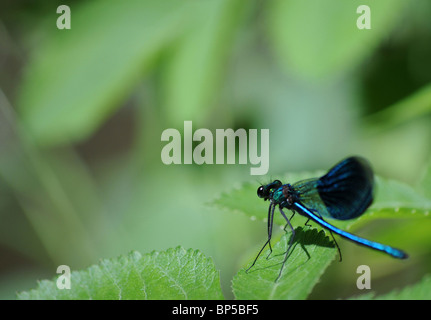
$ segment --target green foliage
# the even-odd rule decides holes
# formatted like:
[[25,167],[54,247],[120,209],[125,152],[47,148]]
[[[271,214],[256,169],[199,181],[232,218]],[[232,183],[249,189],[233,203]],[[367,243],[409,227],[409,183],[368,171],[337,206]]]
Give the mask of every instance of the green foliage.
[[[55,281],[41,281],[38,288],[18,295],[19,299],[222,299],[219,277],[213,263],[200,252],[177,247],[163,252],[154,252],[142,255],[134,251],[126,257],[102,261],[99,265],[93,266],[86,270],[71,273],[73,290],[58,290]],[[241,269],[233,278],[232,287],[235,298],[240,299],[306,299],[337,253],[332,242],[323,230],[307,227],[297,227],[292,248],[280,278],[276,282],[291,234],[287,233],[275,244],[270,255],[269,247],[263,252],[251,270]],[[362,223],[378,218],[398,217],[427,216],[431,206],[429,200],[409,186],[398,182],[377,178],[377,184],[379,192],[373,205],[364,216],[357,220]],[[255,196],[256,185],[246,184],[240,188],[224,194],[214,201],[215,205],[230,210],[242,212],[248,216],[262,220],[266,218],[266,204]],[[426,278],[417,286],[377,297],[379,299],[426,299],[429,294],[430,279]],[[290,175],[288,180],[310,177],[309,172],[296,175]],[[365,294],[358,299],[374,299],[374,294]],[[275,215],[276,224],[284,225],[284,221]],[[350,222],[343,226],[350,227],[359,222]],[[295,217],[294,222],[302,221]]]
[[114,110],[136,85],[141,76],[149,70],[158,54],[188,25],[184,23],[185,14],[190,11],[188,6],[179,1],[118,1],[108,5],[101,1],[89,3],[74,12],[72,32],[60,32],[55,29],[40,47],[30,64],[22,85],[20,98],[18,104],[24,124],[38,144],[45,145],[63,144],[83,139],[93,132]]
[[[286,240],[284,236],[274,248],[275,253],[269,260],[263,258],[259,259],[255,270],[247,274],[241,270],[234,279],[233,286],[235,296],[241,299],[305,299],[335,256],[336,252],[333,246],[325,245],[328,241],[323,232],[318,233],[319,237],[315,237],[312,242],[302,237],[312,231],[305,231],[300,227],[296,228],[298,236],[297,243],[302,245],[295,248],[289,258],[283,275],[277,283],[272,280],[276,278],[280,265],[280,260],[284,256],[276,257],[285,251]],[[349,221],[330,221],[341,228],[346,229],[357,227],[376,219],[405,218],[423,218],[428,217],[431,210],[431,200],[413,188],[400,182],[376,177],[376,193],[374,202],[364,215],[357,219]],[[265,221],[267,217],[267,204],[256,196],[256,184],[247,183],[238,189],[232,190],[222,195],[212,203],[219,207],[236,212],[240,212],[254,219]],[[324,172],[317,172],[313,174],[305,173],[289,175],[282,181],[293,182],[311,177],[320,176]],[[291,224],[298,226],[305,223],[305,218],[296,215]],[[276,214],[273,221],[281,226],[286,223],[281,215]],[[403,243],[396,234],[388,239],[391,243]],[[307,244],[314,243],[309,250],[314,252],[308,257],[306,253]]]
[[[163,106],[166,111],[164,115],[169,125],[178,124],[178,119],[191,119],[204,120],[209,114],[200,108],[204,105],[211,105],[217,90],[221,85],[224,74],[223,68],[228,56],[228,51],[232,43],[238,25],[241,20],[238,13],[244,9],[245,3],[237,0],[222,0],[220,1],[203,1],[200,6],[194,7],[196,18],[195,24],[182,37],[175,45],[175,51],[163,71],[164,76],[162,80],[163,92]],[[208,12],[212,13],[209,18]]]
[[[72,6],[72,30],[61,31],[54,28],[55,12],[50,4],[34,4],[46,7],[46,13],[27,9],[17,17],[6,8],[0,18],[5,27],[0,33],[5,45],[0,58],[7,65],[3,76],[9,82],[8,69],[24,71],[8,96],[15,97],[18,117],[9,119],[10,128],[1,120],[0,160],[2,223],[0,235],[2,246],[43,265],[69,263],[84,267],[99,257],[115,256],[133,246],[144,252],[181,243],[189,247],[216,248],[223,275],[234,274],[238,269],[236,257],[251,228],[232,224],[226,216],[210,217],[201,204],[223,188],[227,192],[214,202],[218,208],[242,214],[250,219],[265,221],[269,204],[256,197],[257,184],[245,184],[236,190],[226,190],[225,186],[244,178],[240,170],[219,166],[160,167],[160,132],[185,120],[193,120],[196,127],[226,127],[271,128],[271,171],[285,170],[285,160],[297,168],[317,167],[329,158],[355,151],[387,166],[385,173],[408,181],[429,155],[429,124],[426,117],[431,109],[431,93],[429,81],[429,0],[419,1],[412,6],[401,0],[358,1],[320,0],[282,0],[260,1],[220,0],[197,1],[193,0],[130,0],[113,2],[107,5],[105,1],[78,2]],[[296,215],[293,221],[298,237],[281,279],[274,283],[289,234],[273,242],[274,252],[267,261],[265,251],[248,275],[242,269],[233,279],[235,298],[305,299],[336,255],[324,232],[303,228],[306,219]],[[378,219],[401,218],[408,223],[419,217],[416,227],[387,230],[386,241],[409,252],[409,246],[424,256],[421,267],[414,266],[411,270],[429,270],[429,226],[431,190],[431,161],[416,189],[400,182],[377,178],[377,193],[373,206],[358,220],[333,223],[346,230],[357,228]],[[58,292],[53,282],[42,281],[38,290],[20,294],[20,298],[119,298],[113,279],[123,282],[122,298],[144,298],[138,291],[136,266],[129,279],[120,271],[140,254],[134,253],[130,256],[109,260],[73,275],[84,286],[76,292]],[[388,59],[395,52],[395,64],[372,83],[375,99],[387,91],[393,105],[366,119],[365,125],[358,116],[368,106],[367,94],[360,91],[368,84],[365,76],[375,71],[376,52]],[[159,283],[149,280],[155,298],[185,298],[165,279]],[[372,8],[372,30],[361,31],[356,28],[357,8],[362,3]],[[117,109],[126,105],[133,115],[133,125],[127,122],[116,132],[107,121],[110,117],[117,126],[119,117],[112,117]],[[322,172],[287,175],[283,181],[290,182],[321,175]],[[105,124],[111,134],[88,139]],[[144,260],[155,260],[156,253],[142,255]],[[276,213],[275,224],[284,225],[284,219]],[[215,286],[211,298],[220,298],[219,288]],[[16,53],[20,65],[14,65],[11,53]],[[416,130],[418,121],[423,120],[424,130]],[[188,292],[188,298],[206,298]],[[215,271],[210,263],[201,270]],[[394,86],[400,78],[403,91]],[[1,119],[6,103],[0,102]],[[408,74],[402,73],[404,63],[408,66]],[[100,153],[106,147],[113,153]],[[169,256],[167,252],[159,252],[160,257]],[[185,250],[169,249],[172,254]],[[7,21],[17,20],[10,27]]]
[[[71,274],[72,289],[59,290],[56,285],[56,279],[51,281],[45,280],[39,282],[38,288],[17,294],[20,300],[48,300],[89,299],[94,300],[177,299],[223,299],[219,282],[219,276],[212,261],[197,250],[178,248],[142,255],[138,252],[132,252],[128,255],[116,259],[102,260],[99,264],[82,271],[76,271]],[[286,235],[275,245],[270,259],[260,259],[253,269],[246,273],[243,269],[234,277],[232,286],[236,299],[305,299],[333,258],[333,244],[320,230],[298,228],[292,253],[279,281],[275,282],[286,248]],[[431,299],[431,276],[428,275],[415,285],[378,296],[372,292],[352,298],[361,300],[372,299],[386,300],[403,299]],[[268,254],[269,250],[263,254]],[[297,250],[298,245],[301,249]]]
[[429,199],[431,199],[431,160],[427,165],[425,169],[421,180],[420,181],[418,188],[421,193],[426,197]]
[[384,0],[377,2],[366,0],[360,3],[372,7],[372,26],[373,32],[364,32],[356,27],[356,21],[359,15],[355,12],[359,3],[354,1],[341,1],[336,0],[316,1],[294,1],[276,0],[270,2],[268,6],[268,29],[274,49],[280,59],[283,66],[295,69],[300,75],[317,78],[340,72],[350,66],[354,66],[371,52],[396,22],[399,15],[406,4],[402,1]]
[[[149,74],[161,54],[167,54],[170,58],[163,70],[162,85],[165,120],[171,125],[179,119],[190,119],[198,114],[202,105],[208,105],[222,80],[222,67],[225,63],[228,48],[239,22],[238,16],[241,11],[241,1],[213,1],[203,2],[166,0],[162,1],[143,1],[131,0],[107,5],[102,1],[93,2],[82,6],[74,15],[72,31],[66,33],[56,30],[49,35],[34,55],[24,78],[18,103],[24,125],[39,145],[50,146],[83,140],[96,130],[115,110],[137,85],[142,76]],[[75,48],[85,47],[78,55]]]
[[283,236],[273,249],[273,253],[266,259],[269,253],[269,249],[263,252],[256,264],[246,274],[245,270],[240,270],[238,274],[234,277],[232,287],[236,298],[245,300],[250,299],[305,299],[309,294],[327,267],[334,258],[336,251],[333,244],[322,230],[319,232],[315,229],[303,229],[300,227],[296,229],[296,234],[293,245],[281,277],[276,282],[288,245],[288,241],[291,236],[290,234]]
[[[18,105],[25,127],[38,144],[46,146],[61,145],[85,139],[105,121],[134,89],[142,77],[147,77],[159,61],[160,56],[166,55],[166,62],[162,68],[160,83],[164,116],[167,123],[176,123],[178,119],[209,119],[213,108],[202,109],[202,105],[210,107],[224,80],[226,64],[236,36],[250,11],[257,5],[252,2],[245,4],[241,1],[146,1],[130,0],[106,5],[102,0],[74,7],[72,30],[66,33],[46,26],[47,34],[32,55],[21,85]],[[270,1],[265,11],[268,26],[266,30],[269,42],[279,60],[287,69],[294,68],[303,76],[319,77],[345,70],[347,66],[355,66],[371,53],[395,23],[404,6],[402,1],[387,0],[373,3],[373,32],[362,32],[356,28],[357,3],[340,3],[336,0],[303,2],[303,1]],[[330,16],[330,23],[325,23]]]
[[124,299],[128,300],[135,299],[223,299],[219,281],[219,273],[215,269],[213,262],[197,250],[188,250],[178,247],[161,252],[154,252],[142,255],[138,252],[133,252],[117,259],[102,260],[99,264],[91,267],[86,270],[71,273],[71,289],[59,290],[56,285],[56,281],[41,281],[37,289],[18,294],[18,299],[90,299],[94,300],[103,299]]
[[367,125],[375,131],[391,128],[391,127],[406,123],[420,117],[431,113],[431,85],[426,85],[421,89],[391,106],[367,118]]

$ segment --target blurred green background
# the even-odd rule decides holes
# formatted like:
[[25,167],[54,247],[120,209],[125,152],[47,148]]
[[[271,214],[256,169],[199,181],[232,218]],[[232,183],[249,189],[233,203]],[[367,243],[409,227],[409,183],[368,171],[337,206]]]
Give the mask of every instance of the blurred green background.
[[[415,185],[431,162],[431,1],[383,0],[376,1],[304,0],[104,1],[23,1],[1,0],[0,9],[0,298],[14,299],[17,291],[35,288],[37,279],[54,278],[57,265],[65,264],[76,270],[132,250],[147,252],[181,246],[199,249],[212,258],[219,270],[225,297],[232,298],[230,283],[232,276],[254,256],[266,238],[266,224],[207,205],[215,198],[246,181],[263,182],[289,171],[326,169],[348,155],[357,154],[367,157],[379,175]],[[363,293],[356,288],[356,266],[363,264],[371,266],[374,292],[382,293],[417,281],[431,269],[431,222],[427,220],[379,221],[354,232],[374,240],[386,241],[411,253],[409,261],[401,265],[385,256],[340,240],[344,261],[332,264],[311,295],[315,299],[343,298]],[[164,165],[159,157],[164,144],[160,139],[163,129],[176,128],[182,133],[184,120],[193,120],[193,128],[270,129],[270,169],[267,177],[249,176],[249,165]],[[71,10],[71,30],[56,29],[57,6],[68,4]],[[358,30],[356,7],[367,3],[371,9],[371,30]]]

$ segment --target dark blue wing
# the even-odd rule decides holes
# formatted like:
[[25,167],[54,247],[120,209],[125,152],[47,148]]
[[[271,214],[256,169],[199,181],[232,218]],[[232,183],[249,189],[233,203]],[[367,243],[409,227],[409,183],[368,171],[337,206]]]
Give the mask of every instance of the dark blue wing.
[[359,157],[351,157],[342,161],[329,170],[327,174],[318,179],[313,179],[301,181],[296,183],[292,186],[298,196],[298,199],[302,204],[310,209],[315,210],[323,217],[328,217],[340,220],[346,220],[355,218],[359,216],[369,207],[373,200],[373,189],[374,181],[372,169],[366,159]]

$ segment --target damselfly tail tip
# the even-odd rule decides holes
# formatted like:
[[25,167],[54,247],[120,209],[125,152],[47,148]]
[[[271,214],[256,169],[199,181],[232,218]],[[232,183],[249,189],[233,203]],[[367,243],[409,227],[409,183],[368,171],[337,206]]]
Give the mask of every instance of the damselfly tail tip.
[[407,259],[409,257],[407,253],[401,251],[402,255],[401,254],[400,259]]
[[398,249],[394,249],[391,253],[390,251],[390,255],[396,258],[401,259],[407,259],[409,257],[408,254],[403,251]]

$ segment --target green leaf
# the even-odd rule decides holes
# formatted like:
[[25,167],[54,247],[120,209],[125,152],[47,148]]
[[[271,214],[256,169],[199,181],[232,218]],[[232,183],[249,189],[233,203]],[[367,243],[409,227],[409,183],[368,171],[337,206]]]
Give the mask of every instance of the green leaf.
[[290,234],[283,236],[279,242],[274,246],[273,251],[269,259],[264,258],[269,254],[269,248],[264,252],[253,267],[246,273],[244,268],[234,277],[232,286],[236,299],[305,299],[309,294],[325,270],[336,255],[336,250],[333,249],[334,245],[324,233],[323,231],[318,232],[316,229],[311,229],[298,227],[292,248],[280,278],[276,282],[287,247]]
[[37,289],[17,294],[19,299],[90,299],[94,300],[105,299],[115,300],[124,299],[147,299],[151,300],[160,299],[223,299],[219,279],[219,275],[211,259],[205,257],[199,250],[186,249],[179,247],[161,252],[154,252],[142,255],[138,252],[132,252],[128,255],[115,259],[102,260],[99,264],[82,271],[71,272],[71,289],[57,289],[56,280],[49,281],[45,280],[40,282]]
[[73,142],[85,138],[97,129],[105,119],[109,117],[134,88],[143,74],[147,71],[161,50],[171,43],[187,26],[185,19],[189,13],[189,2],[168,0],[156,1],[128,0],[130,1],[115,1],[108,5],[103,1],[92,1],[72,8],[72,22],[70,30],[59,30],[51,24],[46,27],[49,33],[36,49],[26,70],[18,101],[19,110],[26,128],[31,136],[41,145],[53,145]]
[[376,297],[374,292],[369,293],[355,297],[352,299],[368,300],[366,299],[389,300],[431,300],[431,275],[426,275],[421,281],[414,285],[406,287],[400,290],[395,290],[391,292],[386,294],[380,295]]
[[[297,71],[301,75],[314,78],[322,77],[353,68],[357,65],[374,50],[383,38],[390,32],[403,8],[406,2],[395,0],[383,0],[377,1],[365,0],[360,2],[350,1],[328,0],[324,1],[316,0],[275,0],[268,3],[268,8],[266,17],[269,35],[272,41],[273,49],[284,66],[289,70]],[[358,5],[368,5],[371,9],[371,30],[361,30],[357,28],[357,19],[361,16],[357,12]]]

